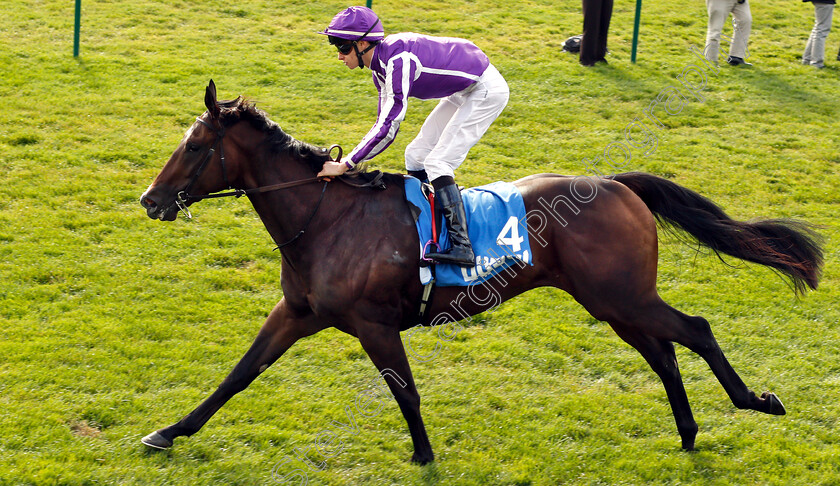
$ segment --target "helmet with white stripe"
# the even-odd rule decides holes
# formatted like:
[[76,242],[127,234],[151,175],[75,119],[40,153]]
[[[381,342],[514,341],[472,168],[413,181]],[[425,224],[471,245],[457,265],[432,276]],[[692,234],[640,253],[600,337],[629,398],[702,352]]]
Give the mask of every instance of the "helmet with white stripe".
[[384,37],[384,27],[376,14],[369,8],[361,6],[352,6],[338,13],[332,20],[328,26],[324,31],[319,33],[332,37],[354,41],[359,41],[364,40],[370,42],[376,42],[381,41]]

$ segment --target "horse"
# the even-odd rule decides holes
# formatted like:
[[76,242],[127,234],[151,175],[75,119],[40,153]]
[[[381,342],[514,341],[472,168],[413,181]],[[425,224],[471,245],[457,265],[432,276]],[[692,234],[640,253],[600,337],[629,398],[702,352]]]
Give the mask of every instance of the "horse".
[[[364,189],[316,177],[325,161],[331,160],[330,150],[295,140],[245,98],[219,102],[212,79],[204,92],[207,111],[198,117],[140,200],[149,218],[172,222],[194,202],[215,196],[246,195],[280,250],[282,298],[271,311],[249,349],[213,393],[179,421],[141,439],[150,448],[169,449],[176,437],[194,435],[230,398],[247,387],[298,340],[332,326],[356,338],[385,380],[407,423],[414,449],[411,461],[424,465],[435,458],[420,411],[420,399],[400,333],[416,326],[423,287],[419,278],[420,250],[414,218],[406,202],[403,174],[383,174],[384,190]],[[706,197],[659,176],[631,171],[607,177],[571,177],[552,174],[536,174],[513,182],[524,198],[533,265],[514,266],[487,281],[467,288],[441,287],[435,290],[424,324],[450,323],[482,312],[533,288],[548,286],[565,290],[597,320],[607,322],[618,336],[637,350],[663,382],[684,450],[694,450],[697,428],[679,371],[673,343],[681,344],[704,359],[736,407],[774,415],[786,414],[782,401],[770,391],[758,395],[747,387],[725,357],[706,318],[686,315],[666,303],[657,293],[658,224],[687,235],[720,256],[725,255],[767,266],[789,279],[796,295],[817,287],[823,259],[820,236],[805,222],[779,219],[736,221]]]

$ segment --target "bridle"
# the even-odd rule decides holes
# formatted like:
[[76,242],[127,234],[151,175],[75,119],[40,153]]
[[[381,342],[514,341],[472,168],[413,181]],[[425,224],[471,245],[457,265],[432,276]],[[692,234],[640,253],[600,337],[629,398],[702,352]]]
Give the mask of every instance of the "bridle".
[[[193,218],[188,208],[189,203],[206,199],[232,196],[238,198],[244,195],[256,194],[289,188],[321,181],[319,177],[314,177],[300,180],[248,189],[240,189],[232,188],[228,179],[224,152],[223,139],[226,132],[221,122],[218,129],[199,117],[196,120],[215,133],[217,137],[214,147],[210,149],[202,162],[184,189],[178,192],[174,203],[178,208],[189,219]],[[231,191],[204,195],[193,195],[189,193],[203,172],[209,164],[217,146],[219,152],[223,178],[227,189],[232,189]],[[298,240],[304,233],[320,208],[329,180],[325,180],[323,185],[318,202],[302,228],[296,235],[287,241],[277,246],[278,250]],[[342,148],[337,144],[331,146],[328,151],[330,155],[334,149],[338,147],[338,156],[335,160],[340,161],[343,153]]]
[[219,150],[223,178],[227,189],[231,188],[227,175],[224,151],[222,143],[225,134],[225,130],[220,122],[218,130],[199,117],[195,119],[216,134],[217,138],[213,148],[210,148],[207,154],[190,180],[184,189],[177,194],[175,203],[188,219],[193,218],[187,206],[188,202],[201,200],[204,197],[190,195],[189,192],[210,162],[217,146]]

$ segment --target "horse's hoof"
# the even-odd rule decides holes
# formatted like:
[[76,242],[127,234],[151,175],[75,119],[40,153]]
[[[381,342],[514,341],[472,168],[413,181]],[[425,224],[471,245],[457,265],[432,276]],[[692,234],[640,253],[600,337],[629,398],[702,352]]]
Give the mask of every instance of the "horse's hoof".
[[783,404],[779,398],[773,393],[769,392],[764,392],[761,396],[767,403],[767,413],[775,415],[786,415],[786,410]]
[[173,445],[172,441],[168,440],[156,431],[142,438],[141,441],[146,446],[156,449],[167,449]]

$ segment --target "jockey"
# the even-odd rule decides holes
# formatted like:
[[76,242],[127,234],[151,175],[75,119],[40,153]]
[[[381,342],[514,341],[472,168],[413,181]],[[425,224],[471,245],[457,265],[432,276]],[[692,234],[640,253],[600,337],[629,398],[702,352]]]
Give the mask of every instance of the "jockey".
[[417,136],[405,149],[405,163],[409,174],[423,180],[430,180],[443,211],[450,237],[450,249],[436,253],[430,253],[425,256],[439,263],[474,266],[475,258],[466,228],[466,218],[461,195],[454,181],[454,171],[465,159],[469,151],[479,140],[505,107],[509,98],[509,89],[507,83],[485,54],[474,44],[464,39],[403,33],[384,35],[384,27],[375,13],[369,8],[354,5],[337,14],[323,32],[339,52],[338,58],[350,69],[369,67],[372,73],[373,82],[379,92],[378,116],[374,125],[355,148],[339,162],[327,162],[318,176],[337,176],[384,151],[392,142],[406,113],[408,97],[441,100],[426,119]]

